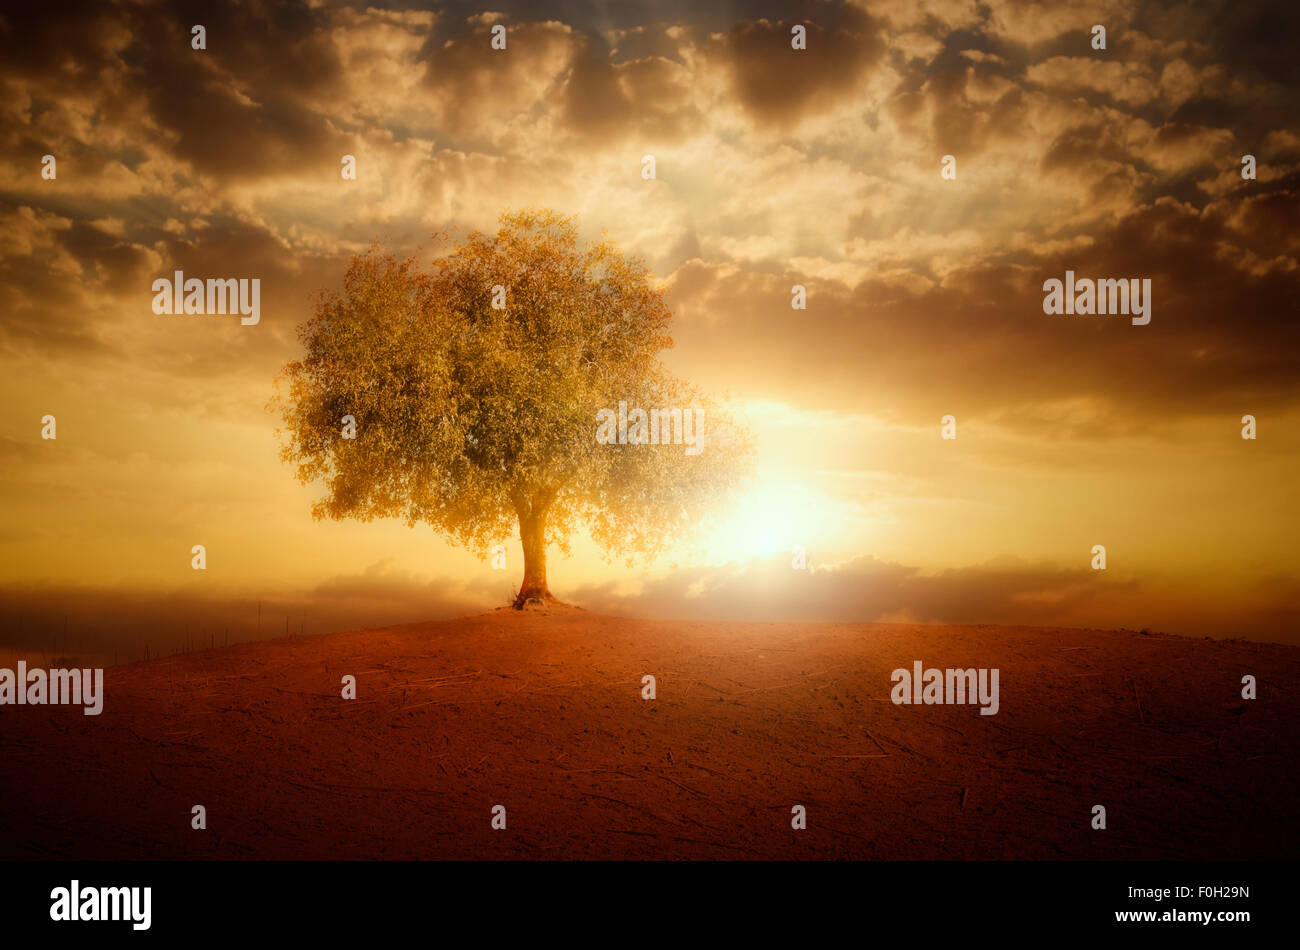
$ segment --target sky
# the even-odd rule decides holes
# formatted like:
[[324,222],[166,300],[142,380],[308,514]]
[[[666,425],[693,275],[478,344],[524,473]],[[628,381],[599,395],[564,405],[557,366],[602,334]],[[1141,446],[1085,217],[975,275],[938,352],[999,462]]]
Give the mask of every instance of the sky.
[[[758,437],[755,476],[692,538],[654,562],[610,561],[580,533],[569,557],[550,552],[551,591],[591,610],[653,617],[1021,624],[1127,628],[1300,643],[1298,315],[1300,188],[1300,9],[1291,3],[1019,2],[561,2],[374,6],[256,1],[232,3],[93,2],[18,6],[0,14],[0,642],[139,651],[146,645],[371,626],[477,612],[507,603],[523,567],[516,536],[503,571],[422,526],[312,520],[320,486],[300,486],[278,456],[272,380],[301,350],[295,331],[321,291],[339,289],[349,258],[376,242],[400,255],[431,256],[433,232],[491,231],[507,208],[551,207],[648,262],[674,314],[668,366],[729,406]],[[178,269],[188,276],[261,279],[261,320],[154,314],[152,282]],[[1044,313],[1044,281],[1078,278],[1150,280],[1150,318]],[[207,571],[191,570],[192,545],[207,547]],[[806,287],[807,309],[791,309],[793,285]],[[355,157],[356,180],[341,177],[343,155]],[[1255,417],[1256,439],[1242,439],[1243,415]],[[806,28],[806,49],[792,49],[793,26]],[[506,49],[490,47],[496,25],[506,27]],[[1094,545],[1106,547],[1106,570],[1094,570]],[[57,438],[42,439],[45,415],[55,416]]]

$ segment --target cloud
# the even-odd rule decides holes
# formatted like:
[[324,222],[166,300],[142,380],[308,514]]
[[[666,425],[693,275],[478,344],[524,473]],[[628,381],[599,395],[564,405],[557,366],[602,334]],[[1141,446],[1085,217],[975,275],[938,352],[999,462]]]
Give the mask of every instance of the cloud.
[[[0,445],[24,446],[0,491],[18,515],[0,549],[4,563],[66,583],[171,563],[176,533],[220,507],[223,523],[294,525],[278,486],[267,396],[316,291],[339,286],[349,256],[372,243],[427,258],[431,231],[491,229],[505,207],[552,206],[646,260],[667,288],[674,315],[672,366],[711,390],[834,420],[834,452],[803,444],[802,428],[780,426],[768,445],[789,484],[821,477],[799,465],[895,474],[887,488],[840,479],[835,499],[907,522],[892,535],[950,551],[937,510],[989,508],[1008,480],[1034,491],[1001,505],[1006,520],[1046,518],[1046,481],[1077,472],[1076,496],[1054,499],[1057,517],[1146,519],[1152,499],[1113,495],[1143,458],[1143,484],[1168,497],[1186,481],[1195,519],[1168,509],[1150,533],[1163,544],[1213,525],[1214,543],[1274,565],[1281,547],[1249,519],[1287,501],[1286,461],[1294,462],[1300,189],[1294,3],[1176,7],[1144,0],[1041,4],[1027,0],[890,0],[837,3],[555,2],[504,1],[488,10],[250,0],[210,8],[183,2],[67,2],[7,9],[0,26],[0,364],[11,402]],[[1094,590],[1050,573],[938,577],[929,560],[923,573],[861,568],[877,597],[902,612],[944,607],[936,616],[1031,616],[1026,603],[1053,598],[1061,615],[1095,606]],[[152,315],[150,281],[177,268],[192,276],[260,277],[264,320],[258,328]],[[1042,282],[1065,274],[1152,280],[1153,323],[1042,314]],[[78,526],[92,525],[123,548],[98,566],[75,549]],[[1250,457],[1224,445],[1245,411],[1260,415],[1262,436]],[[960,416],[960,454],[929,447],[939,416]],[[68,441],[33,448],[34,420],[57,410]],[[271,562],[318,536],[265,539],[242,527]],[[726,592],[740,582],[705,574],[684,588]],[[322,564],[354,553],[351,538],[322,546]],[[492,51],[487,28],[507,25],[508,50]],[[1092,24],[1107,25],[1108,50],[1090,49]],[[190,48],[192,24],[207,26],[208,49]],[[808,50],[790,49],[794,24],[807,26]],[[1257,180],[1240,178],[1243,154],[1259,159]],[[808,288],[808,310],[789,307],[795,283]],[[357,180],[340,179],[342,155],[357,157]],[[58,179],[41,178],[42,155],[57,156]],[[957,179],[940,179],[941,156],[956,156]],[[1022,555],[1008,530],[987,544]],[[643,154],[656,155],[657,179],[641,178]],[[896,563],[919,563],[910,550],[878,552]]]
[[1250,598],[1234,604],[1171,584],[1169,578],[1117,578],[1085,568],[1066,569],[1047,563],[1029,563],[1013,558],[932,573],[867,556],[804,571],[793,570],[787,557],[676,570],[644,582],[631,594],[612,583],[585,586],[574,594],[575,602],[601,613],[649,617],[767,622],[889,622],[1155,629],[1187,635],[1232,635],[1243,628],[1278,642],[1298,642],[1295,623],[1300,616],[1294,597],[1300,578],[1272,577],[1258,583]]
[[784,126],[824,109],[853,94],[863,73],[882,58],[886,48],[877,23],[868,15],[851,7],[839,9],[824,7],[827,13],[835,12],[830,26],[818,22],[800,23],[806,30],[807,49],[792,49],[792,32],[797,20],[740,22],[723,35],[714,39],[704,52],[707,57],[720,57],[728,66],[732,91],[748,112],[762,124]]
[[1109,61],[1098,62],[1092,58],[1057,56],[1032,66],[1027,72],[1027,79],[1048,88],[1068,92],[1091,90],[1102,92],[1114,100],[1128,106],[1138,106],[1148,103],[1159,95],[1159,87],[1144,65],[1140,63]]
[[[899,273],[933,273],[943,248],[913,238],[894,247],[899,257],[881,257],[862,244],[863,275],[856,285],[833,279],[806,281],[807,270],[688,261],[674,276],[672,301],[681,319],[678,341],[701,355],[694,370],[711,374],[719,385],[741,389],[761,366],[764,391],[799,403],[846,409],[854,405],[905,407],[903,419],[934,418],[944,405],[962,405],[968,413],[993,413],[1086,396],[1155,425],[1184,414],[1199,415],[1245,401],[1292,409],[1300,398],[1287,354],[1300,342],[1294,317],[1300,277],[1293,254],[1300,191],[1280,185],[1266,194],[1235,195],[1202,210],[1166,199],[1134,211],[1087,241],[1005,253],[985,247],[986,259],[951,266],[942,280],[901,281]],[[1150,327],[1135,328],[1123,317],[1050,317],[1043,314],[1043,281],[1063,277],[1068,269],[1080,276],[1151,279],[1154,313]],[[809,283],[809,311],[790,311],[790,286]],[[1035,366],[1053,366],[1051,373],[1033,372]]]
[[280,637],[288,633],[319,634],[470,615],[504,604],[505,598],[448,578],[425,581],[378,563],[361,574],[334,576],[313,589],[267,592],[248,590],[210,591],[193,586],[168,589],[138,589],[7,585],[0,588],[0,645],[8,648],[119,654],[121,662],[143,658],[147,647],[152,657],[192,647]]
[[490,23],[478,22],[471,31],[446,40],[432,51],[424,62],[424,92],[438,128],[463,141],[498,142],[511,134],[512,127],[559,85],[582,41],[564,24],[552,22],[513,25],[506,51],[492,51],[490,44]]

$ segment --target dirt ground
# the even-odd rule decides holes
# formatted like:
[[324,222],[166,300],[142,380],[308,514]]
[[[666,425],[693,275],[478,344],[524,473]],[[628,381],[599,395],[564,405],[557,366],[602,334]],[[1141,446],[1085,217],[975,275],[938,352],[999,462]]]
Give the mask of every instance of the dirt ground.
[[[109,668],[104,714],[87,718],[78,707],[4,706],[0,715],[0,857],[288,859],[825,859],[1292,858],[1300,841],[1296,818],[1299,648],[1097,630],[862,624],[637,622],[557,606],[542,612],[499,611],[457,620],[243,645]],[[976,705],[893,705],[890,672],[916,660],[927,666],[1000,669],[1000,711],[983,717]],[[1258,699],[1241,699],[1241,678],[1258,678]],[[191,829],[191,807],[206,806],[207,830]],[[343,675],[357,677],[357,699],[340,698]],[[807,830],[791,829],[793,805],[806,807]],[[506,807],[506,830],[491,828],[493,805]],[[641,698],[645,674],[656,676],[657,699]],[[1097,803],[1106,807],[1106,830],[1089,826]]]

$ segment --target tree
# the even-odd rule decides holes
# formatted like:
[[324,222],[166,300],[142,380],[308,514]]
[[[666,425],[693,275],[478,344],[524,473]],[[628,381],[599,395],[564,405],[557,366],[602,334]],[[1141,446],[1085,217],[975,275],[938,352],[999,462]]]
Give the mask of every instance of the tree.
[[[610,553],[652,556],[700,523],[717,501],[736,486],[752,462],[752,439],[711,401],[663,368],[659,354],[671,346],[669,309],[642,261],[626,257],[607,241],[580,246],[574,219],[543,210],[504,214],[495,237],[474,232],[424,271],[377,248],[353,258],[340,293],[323,293],[299,333],[306,355],[284,367],[275,401],[288,431],[280,452],[303,483],[323,481],[328,493],[312,507],[316,519],[401,517],[410,525],[425,522],[481,554],[518,524],[525,569],[514,606],[554,600],[547,583],[546,551],[553,542],[566,553],[575,526],[585,522],[593,539]],[[703,430],[702,448],[691,448],[687,422]],[[344,416],[354,419],[352,438],[345,430]]]

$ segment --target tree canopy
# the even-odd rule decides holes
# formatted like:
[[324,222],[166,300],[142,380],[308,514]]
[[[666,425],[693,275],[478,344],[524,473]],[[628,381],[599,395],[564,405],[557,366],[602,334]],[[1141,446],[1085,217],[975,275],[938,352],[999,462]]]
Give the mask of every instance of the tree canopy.
[[[503,214],[496,235],[471,234],[424,270],[377,247],[352,259],[341,293],[323,292],[299,333],[306,355],[283,368],[276,402],[284,421],[281,455],[303,483],[322,482],[327,492],[312,508],[317,519],[401,517],[409,524],[426,523],[460,544],[484,553],[518,525],[524,556],[524,577],[515,604],[550,600],[545,557],[550,543],[568,553],[568,539],[579,524],[609,553],[653,556],[695,526],[741,480],[753,458],[752,439],[712,401],[664,368],[660,355],[671,346],[669,308],[642,261],[623,255],[610,241],[580,244],[574,218],[540,210]],[[695,449],[671,439],[683,411],[703,434]],[[654,411],[657,434],[660,444],[652,444],[646,418]],[[617,439],[609,439],[611,415],[617,416]]]

